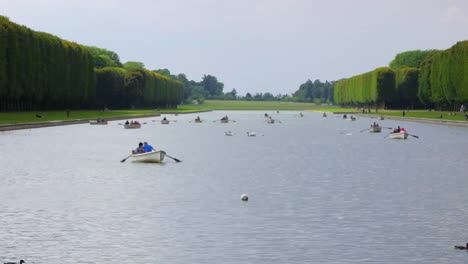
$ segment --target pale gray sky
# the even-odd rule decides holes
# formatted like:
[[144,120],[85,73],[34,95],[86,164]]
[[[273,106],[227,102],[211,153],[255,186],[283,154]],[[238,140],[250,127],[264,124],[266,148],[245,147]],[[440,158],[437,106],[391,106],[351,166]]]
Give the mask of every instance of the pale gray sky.
[[308,79],[334,80],[362,73],[388,64],[398,52],[417,49],[445,49],[459,41],[468,39],[468,0],[288,0],[168,0],[0,0],[0,14],[7,16],[16,23],[28,26],[34,30],[47,32],[78,43],[97,46],[117,52],[123,61],[142,61],[148,69],[168,68],[173,73],[185,73],[189,79],[199,81],[204,74],[212,74],[225,84],[225,92],[235,87],[239,93],[254,92],[292,93],[302,83]]

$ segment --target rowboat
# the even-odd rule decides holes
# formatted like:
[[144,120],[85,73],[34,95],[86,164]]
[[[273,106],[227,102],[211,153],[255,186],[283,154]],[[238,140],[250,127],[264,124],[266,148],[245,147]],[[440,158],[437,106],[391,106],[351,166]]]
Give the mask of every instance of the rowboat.
[[356,118],[352,116],[349,118],[347,119],[350,121],[356,121]]
[[378,132],[376,133],[381,132],[382,127],[378,126],[371,126],[369,130],[369,132]]
[[134,129],[141,128],[141,124],[137,123],[139,124],[135,124],[136,123],[132,124],[124,124],[124,128],[127,129]]
[[202,123],[202,120],[200,119],[195,119],[194,122],[197,123]]
[[327,114],[325,112],[321,115],[324,117],[327,117]]
[[223,123],[227,123],[230,121],[227,119],[221,119],[220,122]]
[[106,125],[109,123],[105,120],[90,120],[90,125]]
[[165,156],[165,152],[163,151],[153,151],[145,153],[133,154],[130,158],[130,160],[133,162],[154,163],[159,163],[163,161]]
[[270,117],[271,118],[267,118],[267,120],[266,120],[268,124],[272,124],[276,121]]
[[169,124],[170,121],[166,119],[162,119],[164,120],[161,120],[161,124]]
[[230,131],[226,131],[225,134],[225,136],[233,136],[233,133]]
[[390,133],[390,138],[393,139],[407,139],[408,135],[409,134],[404,131],[402,131],[400,132],[395,133],[395,132]]

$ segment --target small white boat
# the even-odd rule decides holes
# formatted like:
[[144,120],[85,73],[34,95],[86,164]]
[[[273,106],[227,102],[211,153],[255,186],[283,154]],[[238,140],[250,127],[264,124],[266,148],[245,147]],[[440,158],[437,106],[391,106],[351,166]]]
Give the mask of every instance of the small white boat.
[[225,134],[225,136],[233,136],[233,133],[230,131],[226,131]]
[[106,125],[109,123],[105,120],[90,120],[90,125]]
[[381,127],[377,125],[378,126],[371,126],[369,130],[369,132],[377,132],[375,133],[381,132],[382,128],[383,127]]
[[303,117],[303,115],[304,114],[300,113],[300,117]]
[[163,151],[154,151],[150,152],[137,154],[133,154],[130,158],[131,161],[134,162],[155,163],[159,163],[163,161],[165,156],[165,152]]
[[268,120],[266,120],[268,124],[274,124],[275,120],[270,117],[268,118],[266,119]]
[[170,121],[166,119],[162,119],[164,120],[161,120],[161,124],[169,124]]
[[230,121],[227,119],[221,119],[220,122],[223,123],[227,123]]
[[124,128],[127,129],[134,129],[141,128],[141,124],[137,123],[135,125],[135,123],[133,124],[124,124]]
[[356,121],[356,118],[352,116],[349,118],[347,119],[350,121]]
[[257,135],[256,132],[247,132],[247,135],[250,137],[255,137]]
[[202,120],[200,119],[195,119],[194,122],[197,123],[202,123]]
[[395,132],[390,133],[390,138],[393,139],[407,139],[408,135],[409,134],[405,132],[407,131],[402,131],[400,132],[395,133]]
[[324,117],[327,117],[327,114],[325,112],[321,115]]

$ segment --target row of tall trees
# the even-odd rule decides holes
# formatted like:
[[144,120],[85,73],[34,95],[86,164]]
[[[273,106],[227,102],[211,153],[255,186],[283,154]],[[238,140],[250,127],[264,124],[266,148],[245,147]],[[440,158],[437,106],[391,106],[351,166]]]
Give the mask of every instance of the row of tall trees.
[[395,97],[395,72],[391,69],[387,67],[381,67],[369,72],[346,79],[340,80],[335,83],[334,92],[334,100],[337,104],[346,105],[366,105],[370,107],[370,105],[380,105],[385,106],[386,103],[390,103]]
[[421,101],[427,105],[433,105],[445,108],[457,108],[461,104],[468,102],[468,41],[461,41],[450,48],[446,50],[432,52],[423,62],[420,69],[420,74],[418,95]]
[[334,93],[336,103],[344,105],[354,105],[369,104],[381,105],[393,108],[434,107],[451,110],[456,109],[462,104],[468,102],[468,41],[461,41],[447,50],[409,51],[398,54],[390,64],[391,68],[379,68],[373,71],[336,82]]
[[45,33],[33,31],[27,27],[18,25],[12,22],[6,17],[0,16],[0,111],[18,111],[40,109],[84,108],[92,106],[95,98],[95,80],[93,59],[88,49],[81,45],[61,39],[55,36]]
[[125,108],[132,106],[139,107],[174,107],[183,100],[183,88],[182,83],[154,72],[144,69],[144,64],[137,62],[129,62],[122,64],[118,55],[114,52],[105,49],[94,47],[88,47],[64,40],[50,34],[34,31],[26,27],[11,22],[8,18],[0,16],[0,111],[50,110],[59,109],[82,109],[100,107]]
[[171,79],[167,77],[145,69],[128,69],[116,67],[106,67],[96,70],[97,82],[96,88],[97,90],[97,103],[100,107],[117,108],[130,108],[134,107],[141,108],[152,108],[156,107],[160,108],[174,107],[178,105],[183,95],[183,90],[182,83]]

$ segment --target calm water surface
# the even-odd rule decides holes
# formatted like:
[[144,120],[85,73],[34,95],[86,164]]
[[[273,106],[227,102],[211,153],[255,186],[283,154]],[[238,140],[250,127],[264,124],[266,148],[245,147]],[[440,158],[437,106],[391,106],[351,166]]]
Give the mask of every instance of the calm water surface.
[[[281,123],[270,125],[264,121],[263,112],[217,112],[198,114],[208,122],[197,124],[191,122],[197,115],[168,116],[173,122],[167,126],[154,121],[162,118],[140,119],[148,124],[137,130],[126,130],[116,121],[104,126],[77,125],[26,130],[0,133],[0,261],[25,259],[29,263],[289,263],[468,263],[468,252],[452,250],[452,245],[468,243],[468,183],[467,166],[468,128],[383,120],[380,125],[392,127],[400,125],[421,138],[410,137],[407,141],[384,138],[388,130],[378,134],[359,132],[375,120],[360,118],[353,123],[331,115],[323,119],[319,113],[306,112],[303,118],[298,117],[298,112],[282,112],[274,115]],[[120,162],[139,141],[147,141],[184,162],[176,163],[167,158],[163,165]],[[235,121],[228,124],[213,122],[226,114]],[[250,200],[246,203],[240,201],[241,193],[249,193]],[[246,131],[257,131],[257,137],[246,137]],[[229,129],[236,134],[229,138],[223,134]]]

